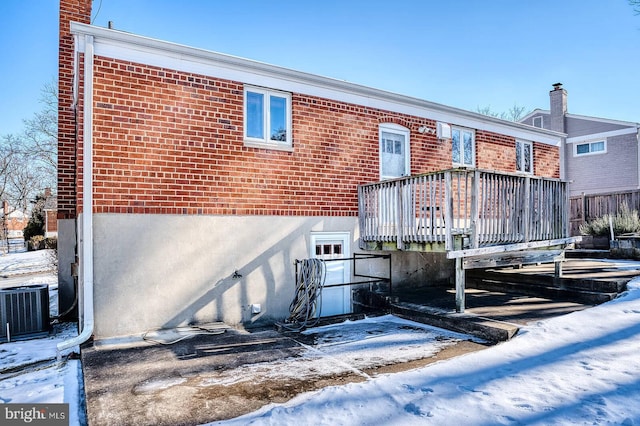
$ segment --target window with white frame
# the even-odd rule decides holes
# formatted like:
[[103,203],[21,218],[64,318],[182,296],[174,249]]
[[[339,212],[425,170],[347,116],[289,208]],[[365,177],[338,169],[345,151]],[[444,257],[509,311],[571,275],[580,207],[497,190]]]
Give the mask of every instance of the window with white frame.
[[533,172],[533,143],[526,141],[516,141],[516,170],[521,173],[532,174]]
[[532,123],[534,127],[543,128],[543,117],[541,116],[535,116],[537,117],[533,117]]
[[595,154],[602,154],[606,153],[606,140],[601,140],[599,141],[588,142],[582,143],[578,143],[574,144],[574,156],[588,155]]
[[454,166],[464,166],[473,167],[475,163],[475,135],[473,130],[453,127],[451,131],[452,141],[452,160]]
[[245,142],[249,144],[268,145],[278,147],[292,147],[291,122],[291,94],[257,87],[245,86],[244,91],[244,134]]

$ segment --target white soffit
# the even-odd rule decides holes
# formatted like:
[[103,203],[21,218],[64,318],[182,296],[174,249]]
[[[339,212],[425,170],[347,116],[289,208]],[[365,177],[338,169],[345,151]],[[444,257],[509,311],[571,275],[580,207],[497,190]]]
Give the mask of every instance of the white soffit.
[[[415,98],[334,79],[288,69],[233,56],[158,40],[119,31],[73,22],[70,29],[73,34],[89,34],[95,36],[95,55],[139,63],[177,71],[187,72],[282,90],[406,114],[465,127],[493,132],[523,139],[559,146],[563,134],[503,120]],[[85,51],[82,44],[77,48],[81,52]]]

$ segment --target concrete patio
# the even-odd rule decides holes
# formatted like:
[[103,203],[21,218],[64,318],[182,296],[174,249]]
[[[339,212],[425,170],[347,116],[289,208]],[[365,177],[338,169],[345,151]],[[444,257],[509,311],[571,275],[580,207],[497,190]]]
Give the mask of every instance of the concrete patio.
[[[217,332],[200,334],[166,345],[146,342],[125,346],[97,342],[83,347],[82,354],[89,425],[135,424],[172,425],[193,425],[236,417],[274,402],[284,402],[303,392],[318,390],[324,387],[366,380],[379,374],[413,369],[437,361],[485,348],[488,342],[411,322],[398,326],[396,316],[385,315],[382,321],[357,332],[350,331],[354,321],[300,334],[280,333],[272,329],[240,330],[224,326],[214,327]],[[452,315],[458,323],[488,322],[502,325],[513,332],[521,325],[587,308],[592,305],[565,300],[468,288],[465,315],[455,314],[453,289],[437,287],[398,293],[398,306],[408,303],[414,307],[421,307],[439,320]],[[568,260],[565,265],[565,276],[580,277],[596,277],[603,280],[628,280],[640,273],[640,263],[612,263],[589,260]],[[540,265],[518,269],[500,270],[504,274],[525,274],[542,277],[553,272],[553,265]],[[399,350],[385,340],[375,342],[369,338],[407,332],[411,341]],[[411,357],[402,358],[397,355],[408,348],[418,349]],[[368,356],[366,348],[371,345],[387,350]],[[343,356],[340,347],[356,353],[351,356]],[[429,340],[448,342],[443,346],[435,345]],[[395,312],[402,317],[412,319],[410,315]]]

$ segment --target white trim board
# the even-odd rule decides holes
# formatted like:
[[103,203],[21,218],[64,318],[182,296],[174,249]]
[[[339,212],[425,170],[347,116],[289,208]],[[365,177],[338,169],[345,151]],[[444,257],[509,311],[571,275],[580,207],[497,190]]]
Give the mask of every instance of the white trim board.
[[[495,118],[484,115],[415,98],[343,81],[302,72],[224,54],[153,39],[120,31],[71,22],[71,34],[87,34],[95,36],[95,51],[97,55],[180,71],[193,73],[245,83],[345,102],[368,107],[381,109],[449,123],[453,125],[488,131],[559,147],[564,134]],[[84,49],[82,43],[78,48],[81,53]]]

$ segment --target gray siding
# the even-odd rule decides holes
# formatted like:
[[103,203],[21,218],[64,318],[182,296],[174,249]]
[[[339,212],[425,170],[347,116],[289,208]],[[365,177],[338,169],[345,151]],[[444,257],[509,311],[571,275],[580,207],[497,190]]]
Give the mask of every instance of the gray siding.
[[540,112],[542,113],[535,114],[525,120],[521,121],[523,124],[527,124],[528,125],[533,126],[533,123],[534,117],[538,117],[542,116],[543,118],[543,128],[546,129],[550,129],[550,118],[549,114],[547,114]]
[[577,137],[599,133],[624,129],[629,127],[628,126],[620,125],[598,121],[580,119],[573,117],[566,117],[566,132],[569,137]]
[[607,138],[607,152],[603,154],[589,155],[574,157],[574,143],[566,144],[567,172],[567,179],[571,180],[570,189],[570,195],[574,196],[582,193],[589,194],[626,190],[638,188],[638,143],[635,133]]

